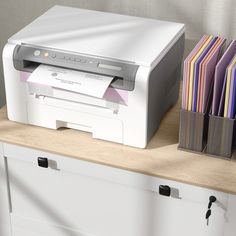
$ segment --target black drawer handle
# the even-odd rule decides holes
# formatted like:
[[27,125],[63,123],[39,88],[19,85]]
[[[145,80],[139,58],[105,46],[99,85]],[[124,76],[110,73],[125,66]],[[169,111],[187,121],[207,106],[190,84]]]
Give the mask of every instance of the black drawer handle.
[[48,159],[43,157],[38,157],[38,165],[39,167],[48,168]]
[[160,185],[159,188],[159,194],[164,196],[168,196],[168,198],[171,194],[171,188],[167,185]]

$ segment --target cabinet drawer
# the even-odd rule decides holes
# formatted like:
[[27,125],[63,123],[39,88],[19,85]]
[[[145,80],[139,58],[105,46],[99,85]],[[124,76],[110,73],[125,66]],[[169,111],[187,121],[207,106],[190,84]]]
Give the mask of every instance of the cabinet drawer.
[[[33,230],[37,236],[53,235],[65,236],[69,235],[78,236],[100,236],[166,236],[179,235],[206,236],[211,235],[222,236],[225,221],[224,216],[227,206],[227,194],[202,188],[149,176],[106,166],[70,158],[12,145],[4,144],[4,154],[7,160],[10,191],[12,226],[13,224],[13,236],[32,235]],[[210,195],[216,196],[217,202],[212,205],[212,215],[207,227],[205,217]],[[168,185],[171,189],[171,196],[169,197],[159,195],[159,185]],[[38,157],[48,158],[49,168],[38,167]],[[31,226],[26,228],[27,224]]]

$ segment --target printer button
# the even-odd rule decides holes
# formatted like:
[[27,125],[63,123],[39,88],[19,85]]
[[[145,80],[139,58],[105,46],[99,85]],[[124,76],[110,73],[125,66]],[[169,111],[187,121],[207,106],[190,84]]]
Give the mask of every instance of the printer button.
[[74,59],[77,61],[75,62],[81,62],[81,59],[79,58]]
[[81,63],[86,63],[86,59],[81,59]]
[[34,56],[37,56],[35,57],[40,56],[41,52],[39,50],[35,50],[34,52]]
[[56,58],[56,54],[55,53],[51,53],[51,57],[54,58]]

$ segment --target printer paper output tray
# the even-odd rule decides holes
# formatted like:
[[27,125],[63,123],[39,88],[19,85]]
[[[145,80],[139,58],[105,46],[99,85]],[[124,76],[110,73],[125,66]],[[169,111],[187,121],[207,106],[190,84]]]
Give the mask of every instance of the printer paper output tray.
[[113,76],[105,76],[100,74],[96,74],[85,72],[78,71],[69,69],[52,66],[42,64],[42,65],[38,66],[28,78],[26,83],[32,83],[41,86],[48,87],[57,88],[65,90],[72,92],[83,94],[90,96],[99,98],[103,98],[106,91],[114,78]]

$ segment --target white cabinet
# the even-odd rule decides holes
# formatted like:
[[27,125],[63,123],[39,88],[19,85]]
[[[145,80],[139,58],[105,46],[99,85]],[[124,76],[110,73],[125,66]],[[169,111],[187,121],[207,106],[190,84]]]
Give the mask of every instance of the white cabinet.
[[[10,214],[12,236],[115,236],[223,236],[226,222],[228,195],[215,191],[145,175],[70,158],[12,145],[3,144],[5,165],[0,167],[6,170],[5,186],[6,190],[0,193],[8,198],[10,207],[7,218]],[[212,214],[209,221],[209,225],[206,224],[205,216],[209,199],[212,194],[218,199],[212,206]],[[171,197],[159,195],[159,185],[167,185],[171,187]],[[44,168],[38,166],[38,157],[47,157],[49,168]],[[0,207],[5,203],[1,198]]]
[[236,196],[234,195],[229,195],[228,202],[228,207],[226,217],[227,221],[226,225],[225,232],[224,236],[235,236],[236,234]]
[[0,144],[0,236],[11,236],[10,219],[9,211],[10,211],[8,187],[7,180],[6,163],[6,159],[4,158],[3,151],[3,146],[1,142]]

